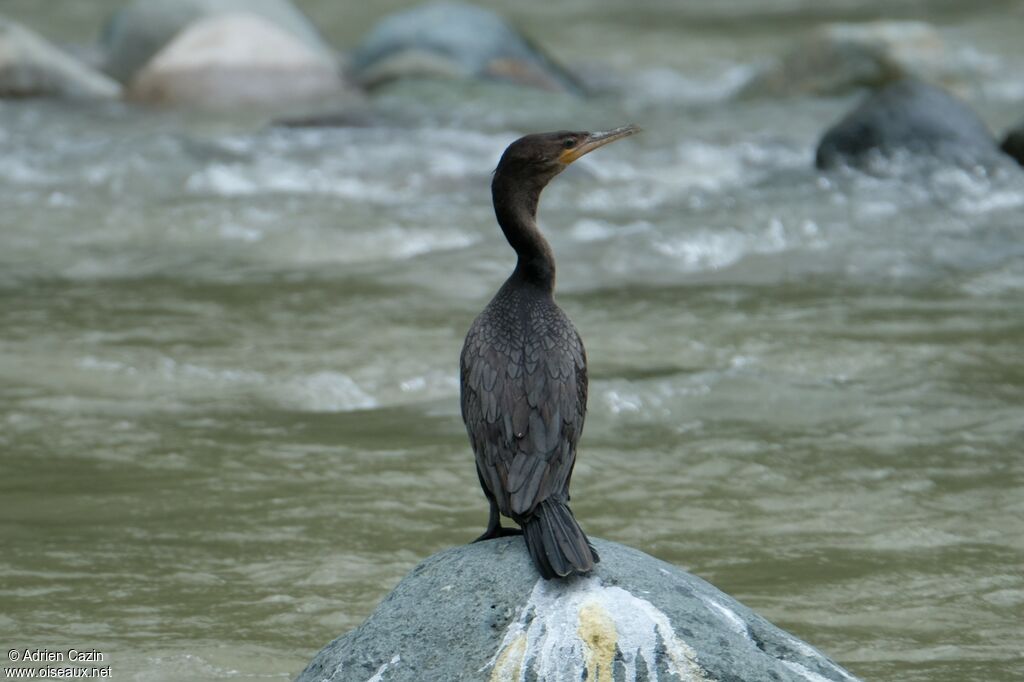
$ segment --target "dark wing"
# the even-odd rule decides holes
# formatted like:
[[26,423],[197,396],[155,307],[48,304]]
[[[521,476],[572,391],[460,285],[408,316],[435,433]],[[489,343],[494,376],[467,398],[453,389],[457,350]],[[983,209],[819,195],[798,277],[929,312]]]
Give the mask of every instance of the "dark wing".
[[587,395],[586,356],[581,340],[568,318],[558,308],[545,306],[528,317],[527,325],[494,323],[483,314],[467,335],[461,361],[462,413],[476,457],[480,477],[496,499],[503,514],[514,518],[528,516],[539,503],[551,496],[566,497],[577,445],[583,427]]

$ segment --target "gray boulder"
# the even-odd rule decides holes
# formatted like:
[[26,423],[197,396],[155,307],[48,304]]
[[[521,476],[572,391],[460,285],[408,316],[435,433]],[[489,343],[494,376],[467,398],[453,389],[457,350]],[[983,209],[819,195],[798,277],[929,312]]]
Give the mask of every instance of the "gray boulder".
[[991,163],[1000,157],[995,141],[985,124],[971,108],[941,89],[913,79],[904,79],[875,92],[824,134],[817,148],[816,165],[824,170],[840,165],[864,166],[874,157],[904,153],[935,158],[954,163],[967,165]]
[[783,631],[706,582],[636,550],[607,541],[593,540],[602,560],[591,575],[547,582],[538,577],[520,537],[508,537],[450,549],[430,557],[412,570],[359,628],[325,646],[296,680],[300,682],[518,680],[551,682],[661,680],[736,682],[854,681],[852,676],[810,646]]
[[255,105],[273,109],[291,108],[301,103],[345,95],[345,85],[336,62],[312,50],[291,34],[258,15],[241,13],[215,15],[198,20],[184,29],[146,64],[131,82],[128,93],[133,100],[162,105],[189,106],[210,109],[228,109]]
[[1007,133],[1001,145],[1002,151],[1009,155],[1022,165],[1024,165],[1024,120],[1021,123]]
[[863,87],[878,88],[910,75],[938,78],[953,77],[948,68],[949,55],[938,32],[927,23],[910,21],[879,21],[864,23],[835,23],[819,26],[780,59],[755,75],[742,91],[746,95],[792,95],[797,94],[830,95],[844,94]]
[[0,18],[0,97],[9,98],[40,97],[95,98],[110,98],[120,96],[120,86],[103,74],[93,70],[57,48],[33,32],[15,23]]
[[352,65],[357,78],[364,86],[371,87],[399,78],[466,78],[509,82],[548,90],[580,93],[582,89],[575,77],[553,60],[500,16],[489,10],[471,5],[453,2],[441,2],[424,5],[388,16],[374,27],[352,54]]
[[123,83],[129,83],[145,64],[187,26],[202,18],[221,14],[242,12],[257,15],[296,37],[311,50],[328,58],[333,58],[333,51],[322,39],[313,24],[287,0],[135,0],[114,13],[104,27],[101,42],[106,54],[104,71]]

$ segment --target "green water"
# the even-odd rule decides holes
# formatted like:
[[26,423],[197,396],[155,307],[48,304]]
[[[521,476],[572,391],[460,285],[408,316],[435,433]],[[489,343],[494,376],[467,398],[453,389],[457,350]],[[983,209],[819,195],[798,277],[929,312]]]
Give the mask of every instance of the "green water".
[[[614,3],[505,7],[564,60],[615,64],[632,82],[627,96],[587,102],[497,89],[434,85],[392,88],[374,105],[414,123],[398,127],[318,131],[269,129],[260,122],[31,101],[0,103],[0,642],[8,648],[97,649],[119,680],[290,679],[325,642],[358,624],[418,560],[480,534],[487,516],[458,409],[457,359],[466,328],[513,265],[489,206],[489,174],[504,146],[524,130],[642,123],[646,132],[591,156],[545,191],[540,215],[559,259],[559,301],[579,327],[591,358],[591,404],[573,484],[574,510],[589,533],[636,547],[700,575],[819,648],[866,681],[1020,680],[1024,405],[1024,174],[1009,166],[993,173],[930,168],[910,176],[819,175],[810,169],[814,139],[852,100],[732,100],[720,98],[721,81],[773,53],[813,20],[875,13],[864,6],[735,3],[727,10],[709,0],[680,9],[658,2],[628,12]],[[990,63],[977,106],[995,129],[1019,117],[1017,3],[969,13],[947,4],[916,3],[919,18],[935,18],[952,45],[973,45]],[[6,0],[0,8],[58,40],[87,42],[113,2],[39,3]],[[302,2],[336,45],[349,45],[388,5]]]

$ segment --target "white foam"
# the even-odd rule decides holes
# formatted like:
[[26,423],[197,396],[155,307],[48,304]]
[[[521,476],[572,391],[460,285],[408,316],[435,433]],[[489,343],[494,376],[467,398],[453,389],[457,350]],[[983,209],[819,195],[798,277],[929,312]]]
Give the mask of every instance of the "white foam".
[[738,261],[744,254],[743,237],[722,233],[705,232],[700,234],[659,240],[653,243],[653,248],[659,253],[678,261],[684,268],[695,270],[714,270],[726,267]]
[[391,204],[400,202],[408,194],[395,186],[383,181],[374,181],[337,172],[329,172],[322,169],[310,169],[282,159],[272,159],[250,165],[236,164],[212,164],[190,175],[185,185],[188,192],[228,197],[259,195],[270,192],[304,195],[314,194],[339,197],[361,203]]
[[322,371],[295,379],[286,388],[281,399],[286,405],[316,412],[334,412],[373,408],[378,406],[377,400],[363,389],[355,380],[343,373],[331,371]]
[[721,101],[735,94],[756,72],[753,64],[733,64],[710,77],[702,79],[695,79],[676,69],[665,67],[648,68],[632,74],[628,88],[634,100],[638,99],[646,102],[668,104]]
[[636,392],[625,393],[613,389],[607,391],[604,396],[609,408],[613,414],[630,413],[636,413],[641,411],[643,407],[643,398]]

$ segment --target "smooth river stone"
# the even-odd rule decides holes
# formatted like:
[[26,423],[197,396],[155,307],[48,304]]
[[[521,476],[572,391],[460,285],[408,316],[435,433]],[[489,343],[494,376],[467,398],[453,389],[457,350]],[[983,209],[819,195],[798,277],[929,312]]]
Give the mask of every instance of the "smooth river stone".
[[123,83],[127,83],[163,48],[184,29],[199,20],[221,14],[242,12],[259,16],[298,39],[311,51],[325,57],[333,54],[333,50],[325,43],[314,25],[289,0],[134,0],[114,13],[105,25],[101,41],[106,54],[105,71]]
[[132,100],[165,105],[184,105],[219,109],[253,105],[290,107],[295,104],[342,94],[345,89],[338,65],[335,61],[311,50],[295,37],[259,16],[247,14],[224,14],[206,18],[192,24],[154,56],[131,83],[128,93]]
[[878,88],[909,75],[945,78],[957,75],[947,72],[949,54],[938,31],[927,23],[912,21],[879,21],[863,23],[830,23],[817,27],[780,59],[755,75],[742,91],[747,95],[792,95],[796,94],[839,95],[865,87]]
[[701,579],[632,548],[602,540],[593,540],[602,560],[589,576],[547,582],[538,577],[520,537],[508,537],[449,549],[429,558],[412,570],[360,627],[328,644],[298,677],[297,682],[520,680],[621,682],[639,680],[820,682],[856,680],[810,645],[783,631]]
[[816,152],[816,166],[826,169],[845,164],[859,166],[877,155],[890,156],[898,152],[933,157],[948,162],[967,165],[995,162],[1002,159],[995,140],[985,124],[969,106],[938,87],[908,78],[892,84],[869,96],[823,135]]
[[357,78],[364,86],[371,87],[402,78],[464,78],[508,82],[547,90],[580,93],[581,87],[576,78],[496,13],[484,8],[458,2],[437,2],[423,5],[387,16],[373,28],[352,54],[352,64]]
[[55,97],[100,99],[118,97],[121,89],[119,84],[63,52],[33,32],[17,23],[0,18],[0,97],[20,98],[29,97]]
[[1001,149],[1024,166],[1024,119],[1016,127],[1008,131],[1001,144]]

